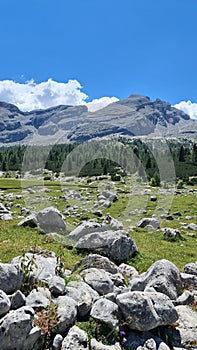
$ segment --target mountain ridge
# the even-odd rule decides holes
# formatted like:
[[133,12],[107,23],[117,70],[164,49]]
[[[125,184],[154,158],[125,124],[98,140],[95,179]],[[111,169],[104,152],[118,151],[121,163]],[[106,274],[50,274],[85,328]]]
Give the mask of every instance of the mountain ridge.
[[197,137],[197,121],[192,119],[184,112],[175,108],[169,103],[158,98],[154,102],[147,96],[133,94],[127,98],[110,104],[103,108],[91,113],[85,105],[74,106],[66,105],[61,105],[42,110],[35,110],[27,112],[22,112],[19,108],[12,104],[5,102],[0,102],[0,144],[7,145],[20,142],[25,143],[46,143],[83,142],[94,138],[103,137],[114,135],[122,135],[130,137],[134,136],[169,137]]

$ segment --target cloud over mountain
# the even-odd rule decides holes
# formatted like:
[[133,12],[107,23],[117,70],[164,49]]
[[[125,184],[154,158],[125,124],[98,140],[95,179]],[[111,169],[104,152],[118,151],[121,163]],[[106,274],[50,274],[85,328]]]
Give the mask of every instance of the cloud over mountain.
[[174,107],[183,111],[189,115],[191,119],[197,119],[197,103],[193,103],[190,101],[181,101],[181,102],[175,105],[174,106]]
[[[4,80],[0,81],[0,101],[11,103],[17,106],[21,111],[29,111],[37,109],[45,109],[59,105],[71,105],[75,106],[80,105],[86,105],[91,112],[97,111],[111,103],[118,101],[117,97],[103,97],[87,102],[88,96],[85,92],[81,91],[83,86],[76,80],[70,80],[66,83],[62,82],[58,82],[50,78],[47,81],[36,83],[33,79],[24,83],[19,83],[12,80]],[[193,103],[190,101],[182,101],[174,106],[174,107],[186,112],[192,119],[197,119],[197,103]]]
[[52,79],[48,79],[48,81],[37,83],[35,83],[33,79],[24,83],[18,83],[11,80],[6,80],[0,81],[0,101],[11,103],[17,106],[20,110],[25,111],[29,111],[37,109],[44,109],[55,106],[60,105],[86,105],[92,111],[94,111],[104,107],[108,104],[117,101],[118,99],[114,97],[103,97],[100,99],[93,100],[92,102],[86,102],[88,95],[81,91],[82,87],[80,83],[76,80],[69,80],[67,83],[57,82]]

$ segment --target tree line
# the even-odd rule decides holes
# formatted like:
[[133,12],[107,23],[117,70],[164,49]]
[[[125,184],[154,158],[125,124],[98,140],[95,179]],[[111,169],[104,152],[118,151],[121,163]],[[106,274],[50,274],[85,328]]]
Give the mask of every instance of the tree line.
[[152,181],[153,185],[160,185],[160,163],[162,159],[170,163],[166,168],[166,172],[168,172],[170,165],[171,160],[175,168],[176,178],[188,182],[190,177],[197,176],[197,143],[190,140],[182,140],[181,142],[176,140],[168,140],[167,143],[168,152],[162,145],[161,140],[151,140],[148,142],[141,139],[131,139],[123,137],[119,137],[118,139],[112,140],[93,141],[81,144],[59,144],[44,146],[31,146],[20,145],[0,148],[0,170],[7,174],[12,171],[18,172],[19,176],[26,171],[34,172],[38,169],[45,169],[50,170],[58,176],[61,171],[69,176],[73,175],[78,176],[97,176],[110,174],[113,179],[119,178],[127,174],[138,173],[139,177]]

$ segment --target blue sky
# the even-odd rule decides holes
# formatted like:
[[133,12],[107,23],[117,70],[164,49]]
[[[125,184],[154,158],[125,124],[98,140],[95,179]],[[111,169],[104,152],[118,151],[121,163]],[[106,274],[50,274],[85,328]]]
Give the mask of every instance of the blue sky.
[[[9,80],[23,84],[29,80],[34,79],[35,84],[45,82],[50,78],[56,82],[66,83],[70,80],[77,80],[83,87],[81,91],[88,95],[90,101],[105,96],[115,97],[122,99],[133,93],[139,93],[149,96],[153,99],[158,97],[174,104],[183,101],[197,102],[197,0],[191,0],[69,0],[0,0],[0,45],[1,49],[0,60],[0,81]],[[5,97],[5,87],[3,84],[3,93],[0,98]]]

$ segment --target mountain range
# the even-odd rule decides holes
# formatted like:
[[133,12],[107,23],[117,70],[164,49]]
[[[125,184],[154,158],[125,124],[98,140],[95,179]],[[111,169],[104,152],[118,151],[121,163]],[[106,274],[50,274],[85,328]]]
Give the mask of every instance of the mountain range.
[[148,97],[140,95],[132,95],[124,100],[120,100],[94,112],[90,112],[85,105],[75,106],[62,105],[44,110],[36,110],[28,112],[22,112],[15,105],[4,102],[0,102],[0,145],[6,145],[20,143],[26,144],[30,142],[43,144],[50,143],[83,142],[98,137],[100,138],[112,135],[139,136],[189,138],[197,138],[197,121],[190,118],[187,114],[182,111],[172,107],[170,103],[157,99],[153,101]]

